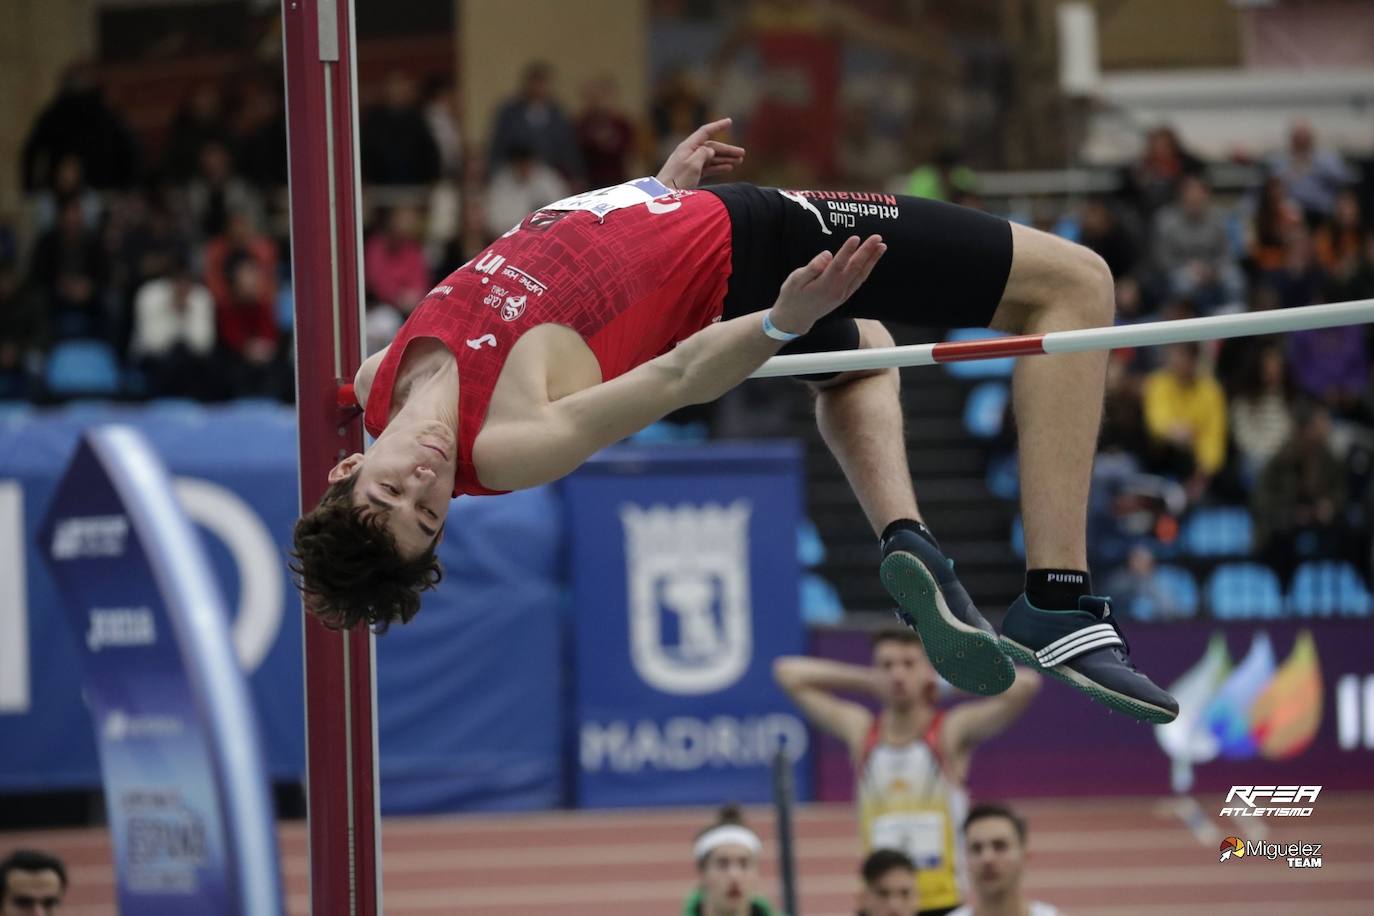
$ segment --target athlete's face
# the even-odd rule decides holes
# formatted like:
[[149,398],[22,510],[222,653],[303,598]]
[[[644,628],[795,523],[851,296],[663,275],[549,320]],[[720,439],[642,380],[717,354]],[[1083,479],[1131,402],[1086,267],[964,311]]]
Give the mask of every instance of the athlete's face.
[[332,484],[355,473],[354,503],[382,514],[387,528],[395,538],[403,556],[409,559],[420,556],[436,541],[449,509],[456,470],[454,436],[442,423],[428,422],[411,427],[387,428],[366,453],[349,456],[331,470],[329,480]]
[[1012,821],[1004,817],[985,817],[977,820],[967,827],[965,839],[970,872],[981,899],[998,898],[1003,897],[1019,885],[1024,867],[1026,850]]
[[918,702],[933,703],[938,692],[937,676],[919,644],[885,640],[874,648],[874,664],[880,675],[884,690],[884,696],[888,703],[896,707],[905,707]]
[[862,897],[862,916],[912,916],[918,907],[915,889],[914,874],[903,867],[895,867],[890,869],[874,883],[866,885]]
[[701,869],[705,912],[743,916],[749,912],[751,899],[754,895],[758,879],[758,867],[756,858],[747,846],[736,844],[725,844],[714,849],[707,857]]

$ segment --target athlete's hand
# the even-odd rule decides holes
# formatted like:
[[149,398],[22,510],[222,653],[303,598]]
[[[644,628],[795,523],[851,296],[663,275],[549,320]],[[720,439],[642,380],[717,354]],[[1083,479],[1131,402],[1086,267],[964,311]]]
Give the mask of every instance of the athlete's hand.
[[743,148],[710,139],[711,135],[728,129],[732,119],[725,118],[701,126],[678,145],[656,177],[666,186],[679,190],[696,188],[704,177],[712,177],[730,172],[742,162],[745,152]]
[[859,236],[850,236],[835,254],[823,250],[807,264],[793,271],[783,283],[772,313],[772,322],[782,331],[805,334],[816,321],[828,314],[847,300],[868,277],[878,260],[887,249],[880,236],[875,234],[860,242]]

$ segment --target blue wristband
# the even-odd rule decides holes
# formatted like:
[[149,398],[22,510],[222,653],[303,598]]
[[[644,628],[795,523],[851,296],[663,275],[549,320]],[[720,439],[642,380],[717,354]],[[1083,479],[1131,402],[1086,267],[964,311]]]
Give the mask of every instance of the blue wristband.
[[771,320],[771,310],[764,313],[762,327],[765,334],[772,339],[785,342],[794,340],[802,336],[801,334],[786,332],[776,327]]

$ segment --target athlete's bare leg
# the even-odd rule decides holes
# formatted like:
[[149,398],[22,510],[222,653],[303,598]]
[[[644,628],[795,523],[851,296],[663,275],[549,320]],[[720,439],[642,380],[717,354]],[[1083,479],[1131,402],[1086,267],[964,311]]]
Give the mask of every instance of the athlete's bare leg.
[[[1022,509],[1028,568],[1086,570],[1086,512],[1093,459],[1099,431],[1105,383],[1106,352],[1030,357],[1017,360],[1013,383],[1013,406],[1018,430]],[[1100,257],[1090,250],[1042,232],[1013,224],[1013,263],[1003,299],[992,321],[992,327],[1019,335],[1109,325],[1114,314],[1114,288],[1110,271]]]
[[[906,454],[902,414],[899,397],[900,377],[897,369],[848,372],[812,386],[815,391],[817,423],[823,439],[838,462],[876,534],[880,534],[889,523],[900,518],[920,519]],[[860,348],[890,347],[895,343],[889,332],[877,320],[859,319]]]

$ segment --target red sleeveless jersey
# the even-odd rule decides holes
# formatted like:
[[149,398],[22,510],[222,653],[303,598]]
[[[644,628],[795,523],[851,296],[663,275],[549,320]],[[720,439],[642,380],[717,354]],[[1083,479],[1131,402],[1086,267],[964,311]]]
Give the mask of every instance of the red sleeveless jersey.
[[377,437],[388,422],[395,378],[408,343],[418,337],[437,337],[456,356],[460,385],[457,469],[454,495],[500,493],[480,486],[472,462],[472,446],[485,420],[492,392],[510,350],[524,331],[547,322],[565,325],[578,332],[597,358],[604,381],[660,355],[720,317],[731,265],[730,223],[725,208],[714,194],[692,191],[670,192],[651,178],[571,198],[534,213],[448,277],[417,306],[398,333],[374,376],[365,417],[367,431]]

